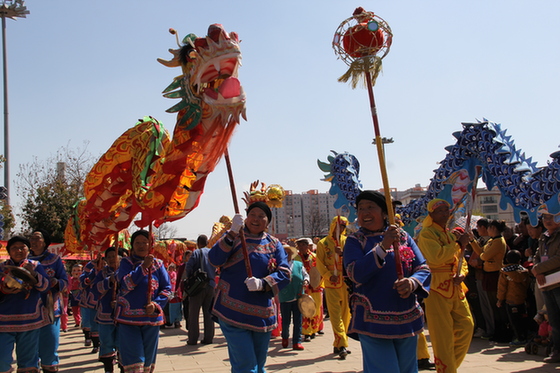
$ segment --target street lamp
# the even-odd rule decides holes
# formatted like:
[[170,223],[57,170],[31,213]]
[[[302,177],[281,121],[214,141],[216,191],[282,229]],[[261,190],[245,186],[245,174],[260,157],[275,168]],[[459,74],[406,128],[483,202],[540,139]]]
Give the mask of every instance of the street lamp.
[[7,189],[6,194],[7,194],[6,203],[8,205],[10,204],[10,200],[9,196],[10,192],[9,153],[9,132],[8,109],[8,95],[7,72],[7,60],[6,37],[6,18],[14,19],[21,18],[26,18],[26,16],[29,12],[26,7],[23,0],[3,0],[0,4],[0,17],[2,17],[2,39],[3,61],[3,82],[4,104],[4,155],[5,159],[4,172],[4,185]]

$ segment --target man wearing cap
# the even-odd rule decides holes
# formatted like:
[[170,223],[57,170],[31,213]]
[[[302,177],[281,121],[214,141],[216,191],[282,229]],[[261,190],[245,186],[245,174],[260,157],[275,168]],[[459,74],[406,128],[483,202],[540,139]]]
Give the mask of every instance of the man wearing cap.
[[552,338],[553,350],[550,356],[543,360],[548,363],[560,363],[560,284],[553,282],[547,283],[546,275],[560,271],[560,215],[554,215],[545,210],[542,214],[542,221],[546,230],[539,239],[538,251],[535,255],[532,272],[541,288],[546,306],[550,325],[552,329]]
[[305,293],[311,296],[315,303],[315,313],[312,318],[303,317],[302,324],[302,333],[304,336],[304,342],[308,342],[314,337],[316,333],[323,334],[322,330],[323,328],[323,283],[322,278],[316,266],[316,254],[312,252],[312,248],[313,244],[311,238],[301,238],[296,241],[296,246],[298,250],[298,254],[295,259],[303,263],[305,269],[311,278],[309,286],[306,286]]
[[469,269],[464,261],[459,275],[457,269],[459,262],[458,258],[462,249],[468,244],[470,239],[468,234],[462,234],[458,238],[446,227],[450,216],[450,204],[442,199],[434,199],[427,204],[428,216],[424,219],[419,237],[418,244],[430,268],[432,275],[432,280],[429,295],[425,300],[426,312],[435,361],[438,372],[447,373],[456,372],[467,353],[469,348],[474,326],[472,318],[462,285],[463,278]]
[[332,219],[328,236],[320,240],[317,245],[317,268],[321,274],[324,281],[327,306],[334,335],[333,352],[339,355],[341,359],[345,359],[350,352],[347,348],[348,342],[347,332],[350,321],[350,312],[348,298],[348,291],[343,276],[343,249],[346,239],[346,226],[348,222],[347,217],[337,216]]

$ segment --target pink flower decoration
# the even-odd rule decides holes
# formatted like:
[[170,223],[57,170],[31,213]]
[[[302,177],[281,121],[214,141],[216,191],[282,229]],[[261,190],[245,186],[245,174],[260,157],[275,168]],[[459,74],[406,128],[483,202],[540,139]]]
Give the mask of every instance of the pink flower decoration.
[[413,251],[411,247],[407,246],[400,246],[399,249],[400,254],[402,263],[406,266],[407,270],[411,271],[412,264],[413,259],[414,261],[415,256]]

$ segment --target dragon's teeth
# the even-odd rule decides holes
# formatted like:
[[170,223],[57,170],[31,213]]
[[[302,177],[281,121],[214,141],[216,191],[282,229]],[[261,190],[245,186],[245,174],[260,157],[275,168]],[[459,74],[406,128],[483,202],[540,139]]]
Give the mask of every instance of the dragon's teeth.
[[214,67],[219,74],[220,71],[220,62],[219,60],[215,60],[213,64],[214,64]]

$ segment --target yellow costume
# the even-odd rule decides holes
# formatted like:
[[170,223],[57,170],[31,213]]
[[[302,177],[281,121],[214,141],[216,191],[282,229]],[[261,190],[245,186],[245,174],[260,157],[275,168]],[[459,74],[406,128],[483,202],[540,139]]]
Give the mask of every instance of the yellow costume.
[[424,332],[422,332],[418,334],[417,350],[417,360],[425,359],[429,359],[430,357],[427,341],[426,336],[425,338]]
[[[455,285],[453,279],[457,271],[458,259],[460,252],[460,245],[456,243],[456,238],[449,230],[437,224],[428,216],[419,235],[418,245],[424,256],[430,268],[432,275],[430,294],[425,300],[426,314],[434,355],[434,360],[438,373],[455,373],[468,352],[473,331],[473,321],[462,286]],[[464,261],[460,273],[467,274],[467,265]]]
[[[338,246],[342,250],[346,241],[345,228],[349,221],[344,217],[334,217],[330,225],[329,235],[321,240],[317,244],[317,267],[324,281],[326,300],[334,336],[333,346],[337,348],[344,347],[348,347],[348,341],[347,332],[351,317],[350,312],[347,287],[343,278],[343,260],[342,255],[338,255],[335,250]],[[337,223],[339,220],[344,226],[337,233]],[[339,276],[336,282],[330,281],[333,275]]]
[[[311,296],[315,303],[315,313],[312,318],[302,317],[302,334],[308,336],[316,333],[322,329],[323,321],[323,281],[315,289],[309,284],[305,289],[305,293]],[[313,267],[316,267],[316,254],[312,252],[308,252],[308,256],[306,260],[303,259],[299,253],[296,257],[295,260],[302,262],[306,271],[310,274]]]

